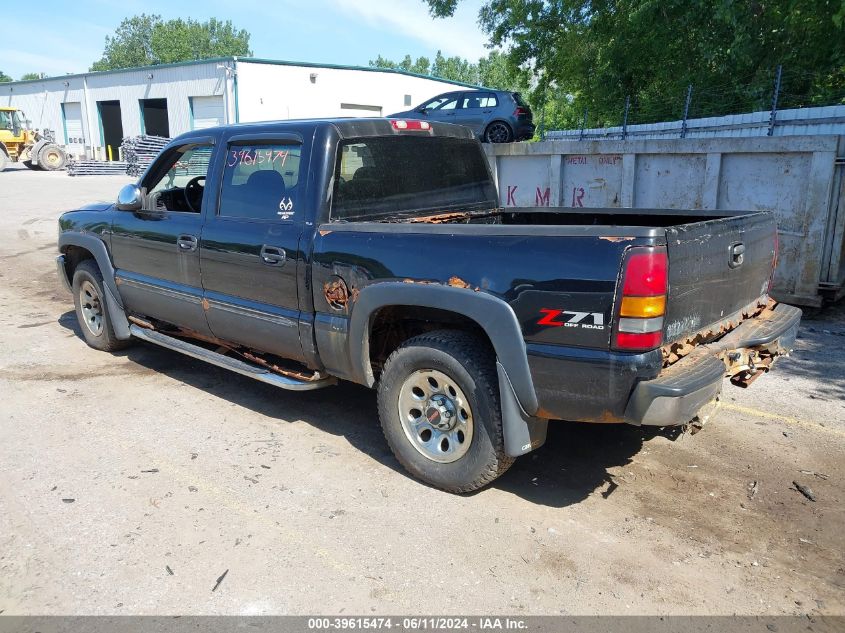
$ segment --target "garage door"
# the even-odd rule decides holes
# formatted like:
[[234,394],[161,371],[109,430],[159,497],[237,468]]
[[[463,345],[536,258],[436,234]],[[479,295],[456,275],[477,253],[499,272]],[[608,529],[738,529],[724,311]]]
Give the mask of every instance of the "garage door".
[[80,102],[69,102],[62,104],[62,108],[65,136],[65,143],[69,146],[76,146],[71,149],[71,152],[79,152],[85,144],[82,116],[82,111]]
[[224,112],[223,95],[216,96],[196,96],[191,98],[191,103],[193,122],[193,129],[202,129],[216,126],[224,124]]

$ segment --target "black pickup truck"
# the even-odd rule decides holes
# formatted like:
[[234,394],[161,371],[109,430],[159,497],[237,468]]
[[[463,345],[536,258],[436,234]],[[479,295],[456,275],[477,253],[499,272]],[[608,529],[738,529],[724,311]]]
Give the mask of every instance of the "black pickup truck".
[[543,445],[549,419],[665,426],[689,423],[718,399],[724,376],[741,385],[749,384],[792,347],[802,312],[768,298],[768,290],[777,249],[775,219],[764,213],[689,210],[502,208],[481,145],[463,127],[408,120],[354,119],[244,124],[190,132],[170,142],[136,185],[124,187],[115,204],[91,205],[60,217],[58,273],[73,295],[82,333],[90,346],[110,352],[138,338],[290,390],[325,388],[342,379],[377,388],[380,425],[398,460],[417,478],[454,493],[478,489],[502,474],[516,457]]

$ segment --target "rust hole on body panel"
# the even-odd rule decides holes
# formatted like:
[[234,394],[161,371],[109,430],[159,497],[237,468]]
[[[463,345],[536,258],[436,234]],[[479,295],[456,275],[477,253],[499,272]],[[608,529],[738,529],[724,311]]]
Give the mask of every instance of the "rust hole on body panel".
[[324,296],[328,304],[333,308],[340,310],[345,309],[349,300],[349,292],[346,284],[341,278],[334,278],[324,284],[323,288]]

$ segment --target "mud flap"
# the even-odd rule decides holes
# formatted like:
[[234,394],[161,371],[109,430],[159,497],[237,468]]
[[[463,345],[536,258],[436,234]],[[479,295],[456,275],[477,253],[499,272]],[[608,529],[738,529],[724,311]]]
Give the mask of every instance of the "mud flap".
[[525,413],[517,399],[510,380],[503,366],[497,361],[496,365],[498,375],[505,451],[508,456],[515,457],[525,454],[543,445],[546,440],[548,423],[548,419],[531,416]]
[[118,301],[113,295],[111,290],[108,284],[103,284],[105,295],[105,300],[115,337],[120,340],[127,340],[131,338],[130,325],[123,309]]

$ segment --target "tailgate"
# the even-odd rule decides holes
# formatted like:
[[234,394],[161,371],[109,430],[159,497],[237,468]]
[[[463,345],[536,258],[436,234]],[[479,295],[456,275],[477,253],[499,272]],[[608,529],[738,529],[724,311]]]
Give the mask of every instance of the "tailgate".
[[750,213],[741,215],[670,227],[666,231],[669,266],[669,291],[665,321],[665,342],[671,342],[692,334],[727,318],[766,294],[775,253],[776,235],[776,220],[771,213]]

